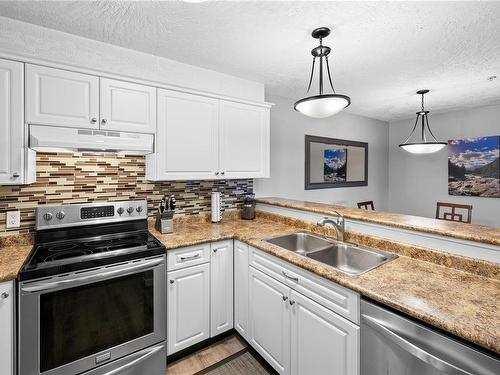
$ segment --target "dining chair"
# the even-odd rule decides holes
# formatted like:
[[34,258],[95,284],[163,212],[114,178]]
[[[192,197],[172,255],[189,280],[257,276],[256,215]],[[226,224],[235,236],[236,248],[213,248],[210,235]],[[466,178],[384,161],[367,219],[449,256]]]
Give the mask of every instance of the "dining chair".
[[362,201],[357,203],[358,208],[368,210],[375,210],[373,201]]
[[471,223],[472,205],[441,202],[437,202],[436,209],[436,219],[459,222]]

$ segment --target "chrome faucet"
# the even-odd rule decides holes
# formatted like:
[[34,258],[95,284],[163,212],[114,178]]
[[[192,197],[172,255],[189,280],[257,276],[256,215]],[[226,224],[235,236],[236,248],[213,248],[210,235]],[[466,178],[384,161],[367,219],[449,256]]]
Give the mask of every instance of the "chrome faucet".
[[344,242],[345,222],[344,216],[336,211],[334,211],[337,215],[337,216],[336,220],[326,217],[318,221],[317,224],[318,225],[322,227],[326,225],[326,224],[330,224],[334,226],[336,230],[337,237],[337,241]]

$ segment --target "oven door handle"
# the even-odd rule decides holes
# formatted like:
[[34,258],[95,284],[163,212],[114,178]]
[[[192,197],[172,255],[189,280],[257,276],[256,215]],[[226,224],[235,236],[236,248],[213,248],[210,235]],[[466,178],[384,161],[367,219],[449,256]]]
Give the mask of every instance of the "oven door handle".
[[150,260],[141,262],[137,264],[129,264],[96,274],[71,278],[57,281],[41,281],[28,284],[21,286],[21,291],[29,293],[44,291],[70,285],[75,286],[80,284],[109,279],[111,277],[115,277],[133,272],[136,272],[151,268],[164,262],[164,258]]
[[151,348],[143,355],[117,368],[103,374],[104,375],[118,375],[142,362],[153,355],[164,349],[165,345],[161,344]]

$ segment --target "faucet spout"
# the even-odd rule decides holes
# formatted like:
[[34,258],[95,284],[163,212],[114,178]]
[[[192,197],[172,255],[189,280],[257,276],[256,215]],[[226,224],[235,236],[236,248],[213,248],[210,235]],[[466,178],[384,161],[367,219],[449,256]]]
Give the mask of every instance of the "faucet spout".
[[338,211],[333,211],[337,214],[337,216],[335,220],[328,217],[325,217],[317,222],[317,226],[318,225],[322,227],[328,224],[332,225],[336,230],[337,237],[337,241],[343,242],[344,240],[345,226],[345,221],[344,216],[337,212]]

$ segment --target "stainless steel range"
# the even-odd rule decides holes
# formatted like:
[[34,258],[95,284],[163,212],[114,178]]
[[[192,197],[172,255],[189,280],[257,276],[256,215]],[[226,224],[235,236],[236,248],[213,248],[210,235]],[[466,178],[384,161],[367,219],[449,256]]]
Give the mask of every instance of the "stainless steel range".
[[133,201],[40,207],[36,212],[37,228],[35,244],[31,255],[19,274],[19,315],[18,319],[19,345],[18,374],[71,375],[75,374],[96,375],[130,375],[135,374],[164,375],[166,371],[166,352],[165,348],[166,322],[165,247],[147,229],[147,201]]

